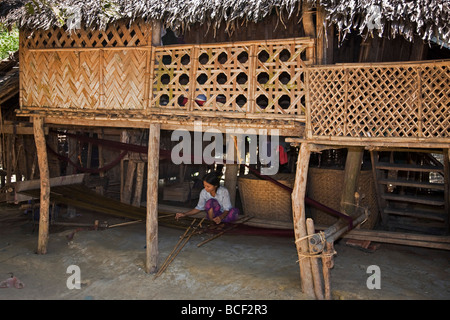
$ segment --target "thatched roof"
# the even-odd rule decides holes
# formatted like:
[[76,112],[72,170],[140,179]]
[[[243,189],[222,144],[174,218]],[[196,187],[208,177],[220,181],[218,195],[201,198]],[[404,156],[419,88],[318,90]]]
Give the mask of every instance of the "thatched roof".
[[[162,20],[166,26],[175,29],[184,29],[195,23],[207,24],[215,29],[222,24],[239,26],[246,22],[257,22],[274,12],[287,17],[295,12],[297,8],[301,11],[302,0],[231,0],[225,1],[215,0],[30,0],[4,0],[0,5],[0,21],[7,24],[18,23],[20,27],[26,27],[36,29],[47,29],[52,26],[64,23],[71,8],[80,8],[82,19],[87,27],[103,29],[107,24],[123,18],[133,20],[137,18]],[[335,25],[342,36],[354,31],[363,35],[370,33],[392,37],[401,35],[412,42],[415,34],[428,41],[441,41],[450,44],[450,0],[349,0],[345,1],[331,0],[318,0],[325,9],[327,22]],[[303,0],[315,6],[316,0]]]
[[19,59],[18,52],[16,52],[9,57],[3,60],[0,60],[0,106],[9,99],[19,93]]

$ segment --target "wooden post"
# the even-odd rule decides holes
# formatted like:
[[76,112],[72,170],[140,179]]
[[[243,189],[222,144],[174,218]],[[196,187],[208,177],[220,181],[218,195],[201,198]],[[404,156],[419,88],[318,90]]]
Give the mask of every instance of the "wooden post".
[[[158,249],[158,191],[159,169],[160,137],[160,129],[161,125],[156,123],[151,123],[149,130],[148,157],[147,186],[147,205],[146,228],[146,256],[145,271],[148,273],[154,273],[157,271]],[[153,19],[152,24],[152,47],[159,46],[161,43],[161,22]]]
[[[59,159],[55,156],[51,156],[48,161],[49,161],[49,167],[50,177],[56,177],[61,176],[60,163]],[[49,135],[48,138],[48,143],[56,152],[58,149],[58,139],[57,135]]]
[[150,128],[148,150],[148,164],[147,187],[147,207],[146,230],[146,241],[147,245],[146,252],[146,273],[154,273],[157,271],[158,247],[158,189],[159,167],[160,130],[160,124],[155,124],[151,123]]
[[[319,265],[318,258],[312,257],[310,260],[312,272],[314,287],[315,295],[318,300],[323,300],[324,298],[322,286],[322,282],[321,277],[319,271]],[[315,229],[313,220],[311,218],[307,218],[309,219],[306,219],[306,226],[308,235],[314,235],[315,233]],[[310,254],[314,254],[317,252],[313,252],[313,246],[309,245],[309,249]]]
[[310,260],[310,259],[303,256],[309,253],[309,247],[307,239],[306,220],[305,199],[310,153],[310,145],[306,143],[302,143],[300,147],[297,163],[296,173],[294,187],[292,194],[292,200],[293,220],[296,243],[299,258],[300,272],[302,292],[313,298],[315,296],[314,291]]
[[341,212],[353,217],[355,210],[355,193],[357,190],[359,177],[361,169],[362,160],[364,149],[362,148],[357,147],[353,148],[348,148],[348,150],[345,167],[344,180],[343,191],[342,191],[340,207]]
[[133,188],[134,176],[136,169],[136,162],[130,158],[130,160],[128,161],[126,177],[125,178],[125,184],[123,188],[123,192],[121,195],[121,202],[128,204],[130,204],[131,200],[132,190]]
[[40,211],[39,230],[37,254],[46,254],[49,235],[49,217],[50,195],[50,188],[48,160],[46,147],[46,143],[44,129],[44,119],[41,117],[34,117],[33,122],[35,142],[37,151],[38,162],[40,174]]
[[133,200],[132,205],[140,208],[143,183],[145,164],[145,162],[139,162],[137,163],[136,172],[136,180],[135,191]]
[[446,149],[443,149],[444,165],[444,194],[445,200],[444,198],[445,203],[444,208],[447,213],[447,217],[445,217],[447,225],[447,232],[450,232],[450,221],[449,223],[450,217],[450,148]]
[[308,3],[307,1],[303,1],[302,8],[302,19],[304,31],[306,36],[313,38],[317,37],[316,36],[316,29],[312,12],[312,8],[311,7]]
[[326,241],[326,250],[323,251],[327,254],[322,257],[322,264],[324,283],[324,297],[327,301],[331,299],[330,278],[329,269],[333,268],[333,260],[332,255],[334,251],[333,244],[333,242]]
[[[104,157],[103,146],[99,144],[98,147],[98,151],[99,167],[102,168],[103,168],[105,164]],[[100,179],[101,177],[102,182],[102,186],[100,186],[96,187],[96,192],[97,192],[102,195],[104,195],[103,178],[105,177],[105,173],[104,171],[100,171],[99,174]],[[103,139],[104,139],[104,133],[103,128],[101,128],[101,132],[99,133],[98,138]]]
[[6,178],[6,183],[7,185],[11,184],[13,172],[13,142],[13,135],[9,134],[8,133],[6,140],[6,144],[7,146],[6,150],[7,154],[6,161],[6,169],[7,173]]
[[239,165],[237,164],[226,164],[225,179],[224,186],[226,187],[229,192],[231,203],[234,208],[236,200],[236,195],[237,177],[239,169]]
[[224,185],[229,192],[231,203],[233,207],[235,206],[236,198],[237,175],[238,175],[240,164],[242,160],[239,155],[240,150],[238,149],[237,140],[236,136],[231,136],[230,141],[225,141],[228,145],[228,150],[233,150],[233,161],[237,163],[230,164],[226,164],[225,176],[225,180]]

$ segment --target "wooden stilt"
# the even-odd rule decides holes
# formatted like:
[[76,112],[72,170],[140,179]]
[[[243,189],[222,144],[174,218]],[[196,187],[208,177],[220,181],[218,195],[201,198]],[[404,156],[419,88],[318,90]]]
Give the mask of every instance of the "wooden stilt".
[[[104,157],[103,146],[102,145],[98,145],[98,151],[99,167],[102,168],[104,167],[105,163]],[[96,193],[97,191],[100,195],[104,195],[105,190],[104,189],[103,185],[101,186],[96,187]],[[101,131],[98,136],[99,139],[104,139],[104,134],[103,129],[102,127]],[[105,176],[105,172],[103,171],[101,171],[100,173],[99,171],[99,175],[102,180]]]
[[44,119],[41,117],[36,117],[33,119],[34,135],[37,152],[40,175],[40,211],[39,230],[37,254],[46,254],[49,235],[49,217],[50,195],[50,188],[48,160],[46,147],[46,143],[44,129]]
[[330,278],[329,269],[333,268],[333,257],[332,257],[334,250],[333,246],[333,242],[326,241],[326,250],[324,250],[325,255],[322,256],[322,264],[324,283],[324,297],[327,301],[331,299]]
[[[50,177],[56,177],[61,176],[60,163],[60,162],[57,157],[53,156],[49,158],[49,167]],[[57,135],[49,135],[48,138],[48,142],[52,149],[54,150],[58,150],[58,139]]]
[[136,172],[136,180],[135,191],[133,199],[132,205],[135,206],[139,207],[141,203],[141,199],[143,183],[144,175],[145,163],[143,162],[139,162],[137,163]]
[[127,171],[125,179],[125,184],[123,188],[123,192],[121,200],[121,202],[128,204],[130,204],[131,200],[132,190],[133,188],[134,176],[136,169],[136,162],[130,159],[128,162],[127,167]]
[[298,157],[294,188],[292,195],[292,200],[293,220],[296,243],[299,259],[302,292],[313,298],[315,296],[314,291],[310,260],[304,256],[309,253],[309,245],[308,247],[306,224],[305,197],[307,181],[307,177],[310,155],[310,145],[306,143],[302,143]]
[[[322,286],[322,282],[321,277],[319,271],[319,263],[318,258],[312,257],[314,258],[310,258],[314,287],[314,289],[315,295],[318,300],[323,300],[324,298]],[[306,223],[307,231],[308,235],[312,235],[315,234],[315,229],[313,220],[311,218],[307,218],[309,219],[306,219]],[[310,254],[315,254],[317,253],[313,251],[313,246],[310,245]]]
[[239,169],[239,165],[235,164],[226,164],[225,178],[225,182],[224,185],[227,189],[229,192],[231,203],[234,207],[235,205],[236,199],[236,195],[237,177]]
[[6,179],[6,184],[11,184],[13,172],[13,156],[12,152],[13,148],[13,136],[10,134],[7,135],[6,143],[7,147],[6,150],[7,154],[6,161],[6,172],[7,170]]
[[341,204],[340,208],[341,212],[345,213],[350,216],[353,216],[355,209],[355,193],[357,190],[358,182],[361,169],[362,160],[364,149],[362,148],[348,148],[348,152],[345,167],[344,181],[343,190],[341,197]]
[[160,130],[160,124],[151,124],[150,128],[148,150],[148,166],[147,199],[146,237],[147,246],[146,253],[146,273],[154,273],[157,271],[158,247],[158,189],[159,167]]

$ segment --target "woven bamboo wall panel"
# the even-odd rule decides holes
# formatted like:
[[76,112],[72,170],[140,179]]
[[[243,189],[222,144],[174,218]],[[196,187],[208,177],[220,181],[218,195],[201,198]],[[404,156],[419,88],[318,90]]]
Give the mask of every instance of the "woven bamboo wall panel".
[[441,137],[449,137],[450,126],[449,69],[449,62],[444,63],[424,63],[420,64],[402,63],[392,65],[350,66],[308,68],[309,76],[308,84],[311,136],[378,137],[394,138],[399,137],[418,138]]
[[99,50],[95,51],[39,51],[29,52],[24,55],[26,63],[22,70],[22,106],[31,106],[82,109],[144,109],[144,103],[146,68],[149,51],[145,50]]
[[144,103],[146,67],[148,51],[144,50],[127,50],[115,51],[103,50],[103,83],[102,94],[104,97],[104,102],[101,107],[107,109],[144,109]]
[[73,31],[67,32],[65,26],[61,28],[56,26],[48,30],[21,30],[21,47],[29,49],[54,48],[93,48],[116,47],[128,47],[145,46],[150,45],[151,31],[151,25],[140,21],[130,24],[123,22],[119,22],[114,24],[110,24],[105,30],[92,29],[88,28],[81,28]]
[[225,45],[208,45],[161,47],[155,48],[154,63],[154,72],[152,84],[152,106],[161,108],[174,109],[181,109],[191,111],[210,111],[304,115],[305,105],[305,87],[304,70],[309,62],[305,59],[307,49],[312,47],[313,43],[309,40],[303,42],[298,39],[288,39],[284,41],[242,42]]
[[91,108],[98,104],[99,94],[99,53],[87,52],[57,51],[59,52],[30,52],[23,55],[26,67],[22,68],[21,81],[21,91],[22,105],[29,106],[68,108]]

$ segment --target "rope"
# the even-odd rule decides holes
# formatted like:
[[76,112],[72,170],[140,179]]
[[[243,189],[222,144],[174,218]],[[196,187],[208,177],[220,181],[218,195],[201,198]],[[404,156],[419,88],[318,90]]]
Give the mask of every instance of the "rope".
[[350,205],[355,207],[357,209],[355,210],[361,209],[363,210],[365,215],[365,219],[359,224],[361,225],[363,224],[368,220],[369,216],[369,211],[368,207],[364,207],[359,205],[360,204],[356,204],[344,201],[345,202],[341,202],[341,205]]
[[300,258],[296,261],[298,262],[304,259],[305,258],[317,258],[330,257],[330,258],[336,254],[337,253],[334,249],[330,252],[328,252],[324,251],[325,247],[326,239],[324,232],[321,231],[321,232],[305,236],[300,238],[295,241],[296,244],[301,241],[311,238],[318,235],[320,239],[320,244],[322,244],[322,249],[319,251],[315,253],[311,253],[311,252],[304,253],[299,250],[298,251],[298,255]]

